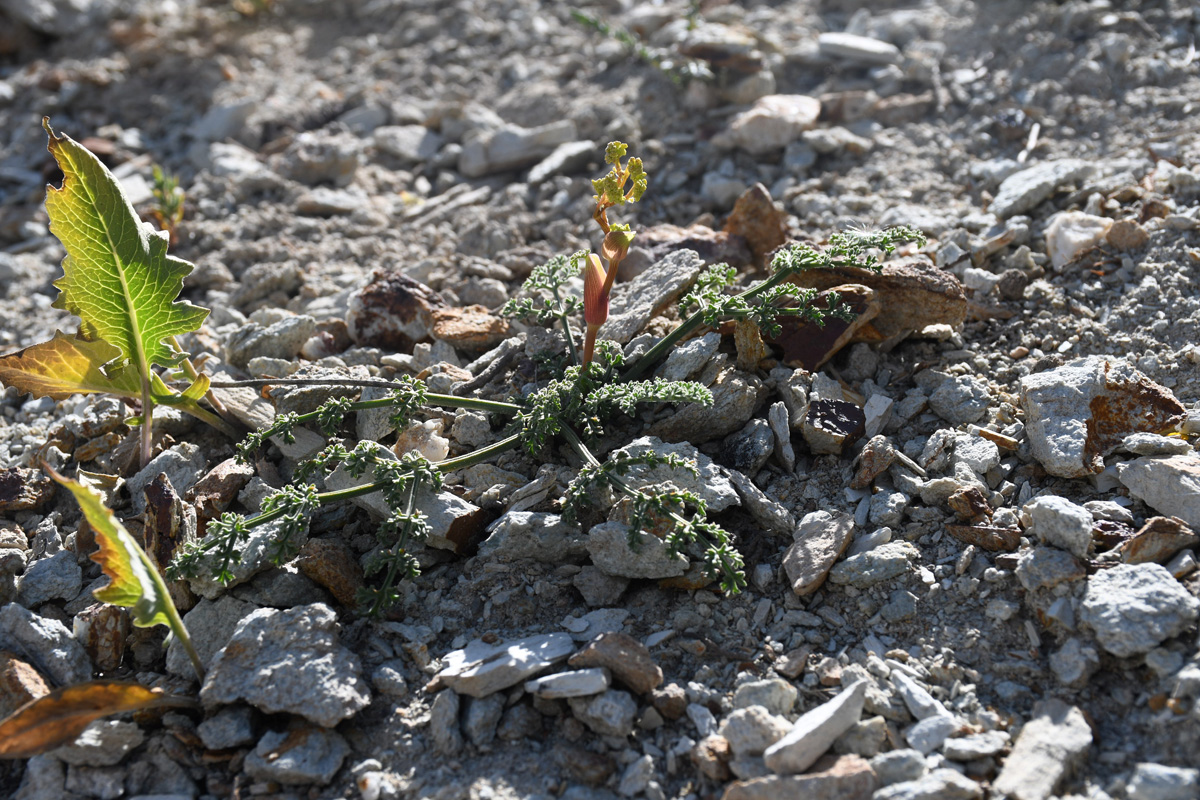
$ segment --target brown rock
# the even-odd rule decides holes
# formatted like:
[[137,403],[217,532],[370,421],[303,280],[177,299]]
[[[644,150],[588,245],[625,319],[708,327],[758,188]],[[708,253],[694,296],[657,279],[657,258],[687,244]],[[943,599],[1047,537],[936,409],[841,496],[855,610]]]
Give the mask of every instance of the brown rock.
[[728,780],[730,774],[728,763],[733,757],[732,749],[728,740],[718,734],[710,734],[694,745],[689,755],[693,763],[704,776],[716,781]]
[[[746,240],[740,235],[724,231],[716,231],[706,226],[697,224],[686,228],[663,224],[638,232],[634,242],[634,248],[648,251],[649,257],[646,267],[672,252],[682,249],[694,250],[705,264],[725,263],[735,267],[743,267],[755,264],[755,256]],[[624,269],[620,275],[624,278]]]
[[23,530],[20,526],[13,522],[5,520],[0,520],[0,549],[17,549],[23,551],[28,551],[28,538]]
[[991,509],[979,486],[971,486],[953,493],[947,500],[948,506],[964,521],[974,520],[983,516],[991,517]]
[[1024,270],[1012,268],[1001,273],[997,286],[997,291],[1002,299],[1010,301],[1018,301],[1023,299],[1025,290],[1031,281],[1031,275]]
[[120,666],[131,627],[130,617],[126,609],[113,605],[97,603],[90,606],[76,615],[73,624],[74,636],[86,650],[97,670],[104,673],[111,673]]
[[6,718],[19,708],[29,702],[50,693],[51,689],[49,684],[36,668],[11,652],[0,650],[0,719]]
[[869,487],[875,478],[887,470],[897,459],[897,452],[889,439],[882,435],[877,435],[868,441],[864,446],[858,457],[858,469],[850,484],[851,488],[862,489]]
[[990,552],[1004,551],[1009,552],[1015,551],[1020,546],[1020,530],[1016,528],[1006,528],[983,526],[970,526],[947,524],[946,531],[955,538],[965,543],[974,545]]
[[606,667],[612,671],[614,677],[636,693],[645,694],[660,686],[663,680],[663,671],[654,661],[645,645],[627,634],[614,632],[600,634],[581,650],[568,659],[568,664],[575,668]]
[[[145,502],[143,537],[146,553],[159,572],[163,572],[173,559],[177,548],[184,542],[196,536],[197,520],[194,510],[177,495],[167,475],[161,472],[144,488]],[[196,599],[185,580],[168,582],[168,590],[176,606],[183,612],[195,606]]]
[[809,514],[804,517],[794,535],[794,542],[784,555],[783,565],[796,595],[801,596],[813,593],[823,585],[829,571],[846,549],[853,537],[854,529],[853,517],[838,512],[817,511]]
[[820,120],[833,123],[847,123],[870,117],[880,100],[879,96],[871,90],[846,90],[835,92],[825,93],[819,97],[821,105]]
[[369,283],[350,298],[346,321],[350,338],[358,345],[374,346],[397,352],[410,352],[414,344],[429,337],[432,324],[432,311],[445,307],[445,301],[429,287],[399,272],[376,269]]
[[196,508],[198,516],[206,520],[215,518],[225,511],[229,505],[255,474],[253,466],[240,462],[235,458],[230,458],[213,467],[190,491],[188,497]]
[[934,107],[934,96],[932,91],[919,94],[897,94],[880,100],[876,105],[873,112],[873,119],[886,126],[896,126],[925,119],[929,116]]
[[357,601],[357,593],[364,583],[363,571],[352,551],[340,539],[309,539],[302,548],[297,558],[297,567],[310,579],[329,590],[338,601],[347,607],[354,607]]
[[1149,519],[1137,533],[1119,546],[1119,551],[1124,562],[1132,564],[1153,562],[1165,565],[1176,553],[1185,548],[1194,548],[1200,543],[1200,539],[1184,521],[1177,517],[1168,517],[1158,516]]
[[1132,526],[1123,522],[1111,520],[1096,520],[1093,525],[1092,532],[1092,537],[1098,551],[1110,550],[1133,538],[1136,532]]
[[652,691],[651,696],[651,701],[654,707],[666,720],[675,720],[681,718],[687,710],[688,702],[685,689],[677,683],[672,682]]
[[967,311],[967,301],[961,285],[953,275],[937,268],[926,261],[918,260],[884,266],[881,273],[854,267],[806,270],[788,278],[802,287],[824,290],[844,284],[860,284],[876,290],[880,306],[880,313],[856,335],[854,341],[873,341],[885,339],[910,331],[918,331],[932,324],[946,324],[958,329],[963,324]]
[[124,437],[123,433],[112,431],[96,438],[91,439],[83,443],[76,448],[73,455],[76,461],[81,464],[93,460],[114,450]]
[[446,341],[457,348],[474,352],[483,352],[491,348],[510,335],[510,326],[507,320],[491,315],[485,307],[478,305],[473,305],[460,308],[437,308],[432,313],[432,334],[434,338]]
[[765,265],[767,256],[788,239],[787,214],[776,206],[765,186],[758,182],[740,196],[724,226],[723,231],[743,238],[759,266]]
[[761,336],[761,330],[756,322],[748,319],[739,319],[734,322],[734,337],[737,354],[737,368],[749,372],[755,370],[761,360],[771,354]]
[[862,436],[865,431],[865,415],[862,409],[850,402],[838,400],[815,400],[810,403],[802,425],[802,434],[813,454],[831,454],[840,455],[844,448]]
[[1108,243],[1120,251],[1130,251],[1138,249],[1146,245],[1150,237],[1148,232],[1137,222],[1131,219],[1117,220],[1109,229],[1106,236]]
[[879,787],[879,781],[868,761],[857,755],[843,755],[834,759],[828,756],[818,761],[811,772],[802,775],[780,776],[771,776],[732,783],[727,788],[721,800],[869,800]]
[[581,747],[560,743],[552,751],[553,760],[574,779],[593,786],[603,785],[615,771],[616,765],[612,757],[605,753],[598,753]]
[[815,372],[848,343],[855,340],[866,326],[879,315],[881,308],[877,293],[868,287],[855,284],[847,284],[819,293],[814,302],[818,308],[827,309],[831,291],[837,293],[841,300],[856,316],[850,323],[828,315],[823,326],[798,317],[778,317],[781,333],[769,341],[782,349],[782,362],[786,365]]
[[804,672],[807,667],[809,657],[814,650],[811,645],[806,644],[787,653],[772,666],[775,672],[791,680],[795,680]]
[[38,470],[19,467],[11,467],[0,471],[0,512],[10,512],[30,510],[37,510],[50,500],[54,493],[54,484],[51,479]]

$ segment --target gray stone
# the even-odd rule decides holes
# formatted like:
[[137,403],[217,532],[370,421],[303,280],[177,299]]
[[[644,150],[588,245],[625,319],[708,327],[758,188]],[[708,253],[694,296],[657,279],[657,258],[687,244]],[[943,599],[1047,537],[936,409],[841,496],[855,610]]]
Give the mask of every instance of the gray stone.
[[52,755],[65,763],[78,766],[101,767],[112,766],[121,762],[130,751],[141,745],[146,736],[135,723],[115,720],[97,720],[89,725],[72,743],[52,751]]
[[484,445],[490,442],[492,438],[491,427],[487,414],[480,412],[464,409],[460,409],[457,413],[451,429],[451,437],[461,444],[476,447]]
[[206,748],[213,750],[223,750],[248,744],[254,741],[253,711],[249,706],[239,705],[222,708],[217,713],[201,722],[197,727],[197,733]]
[[515,685],[567,658],[574,650],[574,642],[568,634],[558,632],[529,637],[504,644],[490,645],[478,640],[473,641],[464,648],[447,654],[442,660],[443,668],[438,674],[438,680],[458,693],[476,697],[483,697]]
[[1087,575],[1082,565],[1075,557],[1064,551],[1055,548],[1033,547],[1021,553],[1015,572],[1020,583],[1028,591],[1050,589],[1064,582],[1082,579]]
[[771,430],[775,438],[775,452],[781,464],[788,473],[795,470],[795,454],[790,440],[791,434],[789,414],[785,404],[780,400],[771,405],[768,414],[768,419]]
[[770,498],[747,477],[737,470],[727,470],[723,473],[728,477],[740,497],[742,505],[750,515],[764,530],[780,534],[792,534],[796,528],[796,521],[786,507]]
[[880,610],[880,615],[888,622],[899,622],[911,619],[916,616],[918,609],[918,597],[905,589],[897,589],[890,594],[888,602]]
[[1141,456],[1178,455],[1193,453],[1193,448],[1186,438],[1178,438],[1143,432],[1130,434],[1124,438],[1119,446],[1119,450]]
[[1133,496],[1142,500],[1161,514],[1179,517],[1195,530],[1200,530],[1200,458],[1194,455],[1165,457],[1141,457],[1132,462],[1118,465],[1118,478]]
[[954,425],[977,422],[986,415],[991,396],[986,383],[980,379],[968,376],[957,376],[942,383],[930,396],[928,401],[931,409],[943,419]]
[[23,776],[13,800],[72,800],[65,792],[65,771],[63,763],[52,755],[44,754],[31,757],[26,763]]
[[774,714],[765,707],[756,704],[736,709],[722,721],[717,733],[728,741],[735,757],[759,756],[769,747],[784,737],[791,730],[791,725],[786,718]]
[[80,32],[90,25],[103,27],[106,20],[118,6],[102,0],[0,0],[0,9],[31,28],[44,34],[60,37]]
[[864,553],[852,556],[837,564],[830,570],[829,580],[836,584],[848,584],[860,589],[864,589],[899,576],[908,571],[911,561],[919,557],[919,551],[910,542],[889,542]]
[[1000,185],[989,211],[1002,219],[1031,211],[1061,187],[1085,179],[1093,173],[1095,166],[1090,162],[1078,159],[1060,159],[1034,165],[1008,176]]
[[399,698],[407,696],[408,692],[408,686],[404,676],[404,659],[397,658],[388,660],[376,667],[371,676],[371,684],[377,692],[388,697]]
[[887,745],[889,734],[887,720],[883,717],[878,715],[860,721],[835,741],[832,751],[839,754],[853,754],[868,758],[875,756]]
[[1085,557],[1092,541],[1091,533],[1094,520],[1091,512],[1061,497],[1053,496],[1045,496],[1036,498],[1025,505],[1022,510],[1030,515],[1032,522],[1030,531],[1046,544],[1061,548],[1080,558]]
[[285,784],[328,784],[332,779],[351,750],[344,738],[335,731],[312,727],[299,730],[268,732],[259,741],[254,751],[245,757],[244,766],[246,774],[253,778]]
[[[202,664],[207,669],[218,652],[229,640],[238,622],[256,609],[253,604],[228,596],[224,596],[214,601],[203,599],[182,617]],[[195,675],[191,661],[181,643],[173,637],[167,651],[166,665],[169,673],[192,679]]]
[[1095,631],[1098,642],[1107,651],[1119,657],[1127,657],[1148,652],[1165,640],[1186,630],[1200,616],[1200,600],[1191,595],[1163,566],[1153,563],[1123,564],[1100,572],[1090,578],[1081,608],[1081,620]]
[[248,323],[226,340],[225,355],[230,364],[244,369],[253,358],[276,358],[290,361],[296,358],[304,344],[317,332],[317,322],[313,317],[305,315],[287,316],[265,328],[255,323]]
[[1060,683],[1070,688],[1081,689],[1086,686],[1090,678],[1100,667],[1100,657],[1095,648],[1076,637],[1071,637],[1060,648],[1049,656],[1049,665]]
[[846,549],[854,534],[854,519],[840,512],[815,511],[808,514],[802,519],[794,534],[794,542],[784,554],[783,566],[795,593],[800,596],[810,594],[820,588],[837,560]]
[[605,633],[619,633],[623,631],[625,621],[631,613],[625,608],[603,608],[594,610],[581,616],[568,615],[562,622],[563,627],[567,629],[573,640],[577,642],[588,642]]
[[57,620],[40,616],[16,603],[8,603],[0,608],[0,649],[12,652],[26,659],[61,687],[92,680],[92,665],[84,649],[65,626]]
[[682,576],[690,565],[688,559],[682,555],[670,556],[666,543],[658,537],[639,530],[633,535],[634,547],[630,546],[630,527],[623,522],[605,522],[593,526],[588,533],[587,548],[594,566],[609,575],[626,578],[645,578],[656,579]]
[[679,345],[673,349],[662,366],[657,370],[656,375],[666,380],[676,381],[689,379],[699,371],[717,351],[721,342],[720,333],[712,332],[703,336],[691,339]]
[[980,784],[953,769],[941,767],[916,780],[892,784],[874,793],[871,800],[978,800],[983,797],[983,790]]
[[1184,409],[1167,389],[1155,383],[1122,360],[1109,357],[1095,356],[1076,360],[1057,368],[1021,378],[1019,400],[1026,413],[1026,431],[1033,457],[1052,475],[1066,478],[1087,476],[1104,470],[1103,458],[1113,452],[1128,434],[1144,431],[1157,432],[1180,422],[1184,417]]
[[527,180],[529,184],[535,186],[556,175],[573,173],[585,168],[594,160],[599,161],[600,151],[592,141],[588,140],[565,142],[554,149],[551,153],[530,169]]
[[993,785],[993,791],[1017,800],[1047,800],[1074,769],[1085,761],[1092,742],[1092,732],[1084,712],[1057,699],[1050,699],[1034,705],[1034,716],[1022,729],[1013,748]]
[[348,131],[334,131],[329,128],[311,131],[304,131],[294,136],[286,151],[271,161],[279,172],[294,180],[309,186],[326,183],[341,187],[349,185],[353,180],[361,159],[362,142]]
[[694,463],[697,470],[696,476],[684,469],[676,469],[666,466],[652,468],[642,465],[634,465],[622,477],[633,488],[640,489],[650,485],[669,483],[682,490],[692,492],[705,501],[708,514],[718,513],[740,504],[740,499],[733,485],[718,466],[707,456],[686,442],[668,444],[653,436],[644,436],[613,452],[609,457],[636,456],[652,453],[662,456],[675,456]]
[[[731,366],[726,366],[718,371],[708,386],[714,400],[710,406],[693,403],[682,404],[674,414],[651,425],[648,433],[670,442],[686,441],[698,444],[722,437],[743,427],[753,414],[763,391],[762,381],[755,375],[743,372]],[[704,374],[708,375],[715,367],[711,363]]]
[[872,495],[869,502],[869,521],[876,526],[887,527],[898,527],[902,524],[904,512],[908,505],[910,500],[908,496],[902,492],[882,490]]
[[250,100],[245,100],[234,103],[215,105],[209,108],[201,118],[189,130],[192,136],[201,141],[214,142],[237,137],[242,131],[253,111],[259,107],[257,102]]
[[815,98],[802,95],[769,95],[758,99],[752,107],[732,120],[727,130],[721,132],[713,138],[713,145],[728,149],[742,149],[754,155],[763,155],[782,150],[790,144],[800,139],[803,132],[814,127],[818,120],[821,108],[820,101]]
[[775,451],[776,438],[768,421],[756,418],[749,421],[742,429],[731,434],[725,438],[717,455],[721,462],[732,471],[741,472],[748,476],[756,476]]
[[637,704],[632,695],[627,692],[619,690],[609,690],[601,694],[588,697],[569,698],[568,702],[575,718],[587,725],[592,731],[603,736],[611,736],[624,737],[633,732],[637,709]]
[[742,709],[760,705],[772,714],[783,715],[790,713],[796,702],[799,691],[789,682],[780,678],[769,678],[763,680],[749,681],[738,686],[734,693],[733,704],[735,709]]
[[207,707],[243,701],[268,713],[288,712],[302,716],[318,725],[330,727],[355,714],[369,703],[370,696],[360,672],[359,658],[338,642],[336,614],[329,606],[319,603],[286,610],[260,608],[241,620],[227,644],[215,658],[201,690],[201,700]]
[[960,737],[948,739],[943,748],[943,752],[947,759],[963,762],[996,756],[1000,754],[1008,745],[1010,737],[1006,731],[987,731]]
[[466,744],[459,725],[459,717],[461,701],[457,693],[452,690],[443,690],[436,695],[431,705],[430,732],[437,752],[445,756],[454,756],[461,752]]
[[802,773],[820,758],[840,736],[858,722],[863,708],[867,686],[867,681],[859,681],[847,687],[835,698],[803,714],[784,737],[770,746],[764,753],[765,764],[776,774],[785,775]]
[[1200,771],[1194,768],[1186,768],[1172,767],[1154,763],[1139,763],[1135,767],[1126,787],[1126,794],[1129,800],[1194,800],[1200,793]]
[[927,768],[923,754],[913,749],[898,749],[883,753],[870,759],[871,766],[883,787],[902,782],[914,781],[925,775]]
[[693,284],[705,265],[696,252],[691,250],[679,250],[664,257],[630,282],[616,285],[611,293],[609,317],[598,333],[601,338],[613,340],[625,345],[639,332],[652,317],[672,304]]
[[897,63],[901,57],[899,49],[892,43],[878,39],[844,32],[826,32],[818,35],[818,44],[820,53],[825,56],[867,63],[884,65]]
[[549,156],[558,146],[578,139],[574,121],[563,119],[533,128],[524,128],[514,125],[505,125],[497,129],[478,133],[463,144],[458,160],[458,171],[468,178],[477,178],[527,166]]
[[68,601],[74,599],[79,593],[82,586],[82,571],[73,552],[66,550],[62,550],[49,557],[40,559],[31,563],[18,581],[17,602],[28,608],[34,608],[52,600]]
[[120,766],[102,767],[70,766],[67,771],[65,789],[69,792],[81,794],[100,800],[115,800],[125,793],[126,769]]
[[435,156],[441,148],[442,142],[441,136],[422,125],[379,126],[373,133],[373,141],[376,149],[405,162],[413,163],[427,161]]
[[189,442],[182,442],[160,453],[126,482],[134,515],[142,515],[146,509],[145,488],[160,474],[165,473],[176,493],[182,497],[195,485],[204,474],[207,464],[206,456],[201,447]]
[[953,717],[947,714],[938,714],[921,719],[905,731],[905,739],[911,747],[924,754],[928,754],[942,747],[945,741],[960,727],[960,723]]
[[530,559],[552,564],[578,563],[587,558],[586,539],[578,525],[564,522],[561,515],[543,512],[509,512],[496,522],[491,534],[479,547],[478,556],[489,561],[510,562],[522,559]]
[[[239,559],[228,567],[231,578],[227,585],[215,578],[217,563],[216,553],[211,553],[202,560],[195,577],[187,579],[189,586],[196,594],[208,599],[214,599],[225,593],[228,589],[245,583],[259,574],[274,567],[275,548],[281,536],[281,529],[286,523],[282,520],[276,520],[252,528],[246,541],[240,544],[236,555]],[[290,544],[298,549],[306,543],[308,538],[307,523],[304,528],[290,537]],[[312,586],[309,581],[305,586]]]
[[1095,500],[1086,502],[1082,505],[1092,514],[1094,520],[1107,520],[1121,522],[1133,526],[1135,522],[1134,516],[1127,508],[1113,501]]
[[648,787],[655,772],[655,765],[653,757],[649,755],[644,755],[629,764],[623,772],[617,788],[618,794],[625,797],[633,797],[643,793]]
[[465,709],[462,715],[462,730],[468,740],[477,747],[490,743],[495,737],[498,724],[504,712],[506,698],[498,693],[481,698],[468,697],[465,702]]
[[563,699],[573,697],[583,697],[599,694],[607,690],[611,683],[610,674],[603,668],[595,667],[547,675],[525,682],[524,688],[527,693],[545,699]]
[[629,583],[629,579],[616,576],[609,575],[592,565],[586,565],[572,578],[572,585],[579,591],[587,605],[593,607],[603,607],[610,606],[617,602]]

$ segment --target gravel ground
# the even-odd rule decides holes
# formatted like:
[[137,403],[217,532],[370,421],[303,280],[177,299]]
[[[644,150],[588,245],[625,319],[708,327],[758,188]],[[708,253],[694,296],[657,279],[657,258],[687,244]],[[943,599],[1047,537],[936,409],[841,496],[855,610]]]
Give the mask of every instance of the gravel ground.
[[[550,3],[277,0],[273,3],[0,0],[0,349],[13,352],[78,324],[52,305],[64,250],[46,231],[45,183],[59,181],[39,120],[89,146],[118,176],[138,209],[149,211],[152,164],[179,176],[188,198],[173,253],[195,264],[183,296],[213,313],[183,344],[216,376],[385,378],[412,373],[445,388],[484,370],[509,338],[509,361],[479,394],[502,400],[546,379],[547,335],[494,316],[536,264],[600,244],[590,213],[605,142],[627,141],[652,178],[645,201],[613,215],[640,232],[613,300],[615,313],[652,305],[623,338],[676,325],[671,279],[693,263],[729,259],[756,275],[753,226],[725,220],[757,183],[775,204],[750,216],[780,221],[790,238],[817,243],[846,228],[911,224],[929,243],[902,251],[890,279],[871,284],[880,316],[818,369],[796,367],[786,346],[748,360],[731,334],[694,339],[673,364],[720,397],[711,413],[656,408],[622,422],[620,443],[653,435],[700,459],[713,517],[735,534],[751,585],[734,597],[646,552],[634,556],[600,514],[573,527],[558,516],[572,460],[556,450],[545,465],[517,453],[451,477],[430,510],[471,520],[471,543],[421,552],[423,572],[383,621],[359,617],[352,601],[379,517],[352,503],[320,511],[299,560],[277,569],[254,561],[228,592],[200,580],[179,591],[210,673],[201,690],[185,657],[90,596],[102,583],[72,502],[32,470],[39,462],[125,478],[110,503],[140,531],[146,486],[165,471],[184,527],[205,512],[194,486],[213,470],[229,472],[221,500],[249,512],[322,441],[266,447],[251,473],[230,468],[233,442],[165,409],[156,462],[139,472],[125,408],[111,398],[31,399],[8,388],[0,404],[0,700],[7,711],[54,686],[105,676],[200,695],[205,708],[98,722],[74,746],[0,767],[0,797],[572,798],[1194,798],[1200,795],[1200,586],[1194,530],[1200,526],[1200,294],[1200,152],[1193,117],[1200,90],[1199,17],[1188,2],[813,2],[579,5],[584,16],[632,31],[640,51]],[[405,436],[418,445],[467,453],[501,437],[484,416],[447,410]],[[248,425],[270,410],[310,410],[328,394],[230,389],[223,397]],[[813,428],[820,402],[852,404],[870,435],[836,442]],[[347,438],[394,440],[384,423],[363,418],[345,428]],[[398,295],[421,309],[412,322],[386,300]]]

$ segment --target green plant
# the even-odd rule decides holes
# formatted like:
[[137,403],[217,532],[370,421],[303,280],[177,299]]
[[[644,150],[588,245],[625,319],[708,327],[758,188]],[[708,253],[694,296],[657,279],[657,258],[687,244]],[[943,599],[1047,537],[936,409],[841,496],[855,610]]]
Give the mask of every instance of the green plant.
[[[410,453],[399,459],[382,457],[374,442],[361,442],[351,450],[336,441],[296,470],[299,483],[268,497],[259,513],[250,517],[229,513],[209,523],[206,538],[186,545],[167,572],[171,577],[193,577],[207,571],[226,583],[234,578],[231,568],[254,527],[277,522],[271,558],[280,562],[295,554],[297,535],[318,506],[380,491],[393,511],[378,530],[378,545],[367,571],[382,578],[379,586],[366,589],[360,599],[367,612],[379,613],[397,600],[396,581],[418,575],[408,543],[422,539],[428,528],[413,499],[422,488],[437,489],[444,475],[519,447],[532,457],[543,458],[554,441],[566,444],[582,465],[563,498],[567,516],[576,516],[601,486],[627,498],[631,548],[640,540],[640,530],[661,536],[671,554],[698,550],[708,574],[726,591],[735,592],[745,587],[742,562],[729,533],[706,517],[705,502],[691,493],[670,488],[638,489],[625,478],[638,465],[695,471],[692,462],[656,454],[600,460],[592,450],[597,440],[618,434],[621,422],[644,404],[712,403],[710,390],[694,382],[640,379],[675,345],[704,326],[718,326],[724,319],[751,318],[770,333],[784,316],[799,316],[821,323],[830,314],[844,317],[851,313],[833,297],[824,310],[814,307],[815,294],[786,281],[801,270],[851,265],[879,270],[882,257],[903,241],[921,238],[910,229],[848,233],[833,237],[824,251],[797,244],[776,255],[769,278],[731,295],[736,272],[721,264],[706,271],[683,303],[697,310],[632,365],[626,366],[619,346],[597,338],[607,315],[608,294],[634,234],[628,225],[610,224],[607,211],[641,198],[648,182],[640,159],[625,159],[626,145],[614,141],[605,149],[609,173],[595,182],[595,220],[602,233],[601,257],[583,252],[555,258],[532,272],[519,294],[504,306],[502,314],[563,331],[568,356],[560,372],[527,395],[505,402],[431,393],[417,380],[346,382],[390,388],[388,397],[366,401],[333,399],[311,413],[279,415],[270,426],[250,435],[238,449],[246,461],[271,437],[293,438],[296,425],[316,424],[326,436],[335,437],[349,412],[391,407],[393,427],[402,428],[426,407],[476,408],[510,420],[508,434],[486,448],[435,463]],[[318,492],[309,480],[340,467],[365,483],[346,490]],[[309,379],[228,382],[219,386],[307,384]],[[584,351],[581,359],[574,333],[581,309],[584,317]],[[583,269],[585,294],[582,299],[566,287]]]
[[[579,10],[573,9],[570,13],[573,20],[585,27],[617,41],[625,48],[626,52],[660,71],[676,84],[681,84],[693,80],[711,81],[716,77],[707,64],[702,60],[684,57],[661,48],[648,46],[639,38],[624,28],[610,24]],[[690,29],[694,27],[699,13],[698,4],[691,4],[687,16]]]
[[186,194],[179,185],[178,177],[165,173],[159,164],[154,164],[153,169],[153,187],[152,192],[156,205],[151,211],[161,230],[167,231],[171,244],[176,242],[176,228],[183,219]]
[[[167,254],[168,235],[144,227],[117,180],[92,153],[68,137],[56,135],[45,117],[42,122],[49,139],[49,149],[64,175],[62,188],[48,187],[46,204],[51,230],[67,251],[62,263],[64,275],[54,285],[61,291],[53,305],[80,317],[79,331],[73,336],[59,332],[50,340],[0,358],[0,382],[36,396],[62,399],[76,393],[105,393],[141,401],[141,412],[130,422],[141,425],[140,463],[147,464],[152,452],[152,415],[155,404],[172,405],[237,438],[239,431],[199,403],[205,397],[217,410],[221,409],[209,390],[209,378],[197,373],[174,337],[197,330],[209,310],[176,299],[193,265]],[[182,393],[170,388],[154,367],[178,369],[191,383]]]

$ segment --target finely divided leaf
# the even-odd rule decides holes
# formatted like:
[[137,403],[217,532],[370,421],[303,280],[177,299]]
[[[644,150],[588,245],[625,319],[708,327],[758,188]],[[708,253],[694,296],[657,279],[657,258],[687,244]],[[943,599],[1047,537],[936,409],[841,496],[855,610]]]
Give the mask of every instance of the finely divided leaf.
[[61,189],[48,187],[46,203],[51,231],[68,251],[62,263],[65,276],[54,283],[61,293],[53,305],[81,317],[80,333],[86,339],[103,339],[121,351],[114,368],[132,362],[140,376],[146,376],[152,365],[169,366],[178,360],[164,339],[198,329],[208,310],[176,299],[193,265],[167,254],[168,234],[154,231],[141,222],[117,180],[92,153],[65,135],[57,137],[46,118],[42,123],[49,137],[49,149],[65,176]]
[[0,723],[0,758],[18,759],[29,758],[72,742],[95,720],[109,715],[164,705],[194,705],[195,701],[186,698],[169,696],[134,683],[110,681],[94,681],[60,689],[26,704]]
[[110,579],[110,584],[93,592],[97,600],[119,606],[130,608],[134,624],[141,627],[163,624],[175,629],[178,617],[167,588],[136,541],[92,490],[47,468],[52,478],[72,492],[93,529],[98,549],[91,557]]
[[52,340],[31,346],[11,355],[0,357],[0,383],[36,397],[48,396],[57,400],[79,393],[85,394],[102,392],[125,397],[138,397],[140,393],[140,380],[134,371],[120,371],[110,377],[100,370],[103,365],[121,356],[120,351],[105,341],[86,341],[58,331]]

